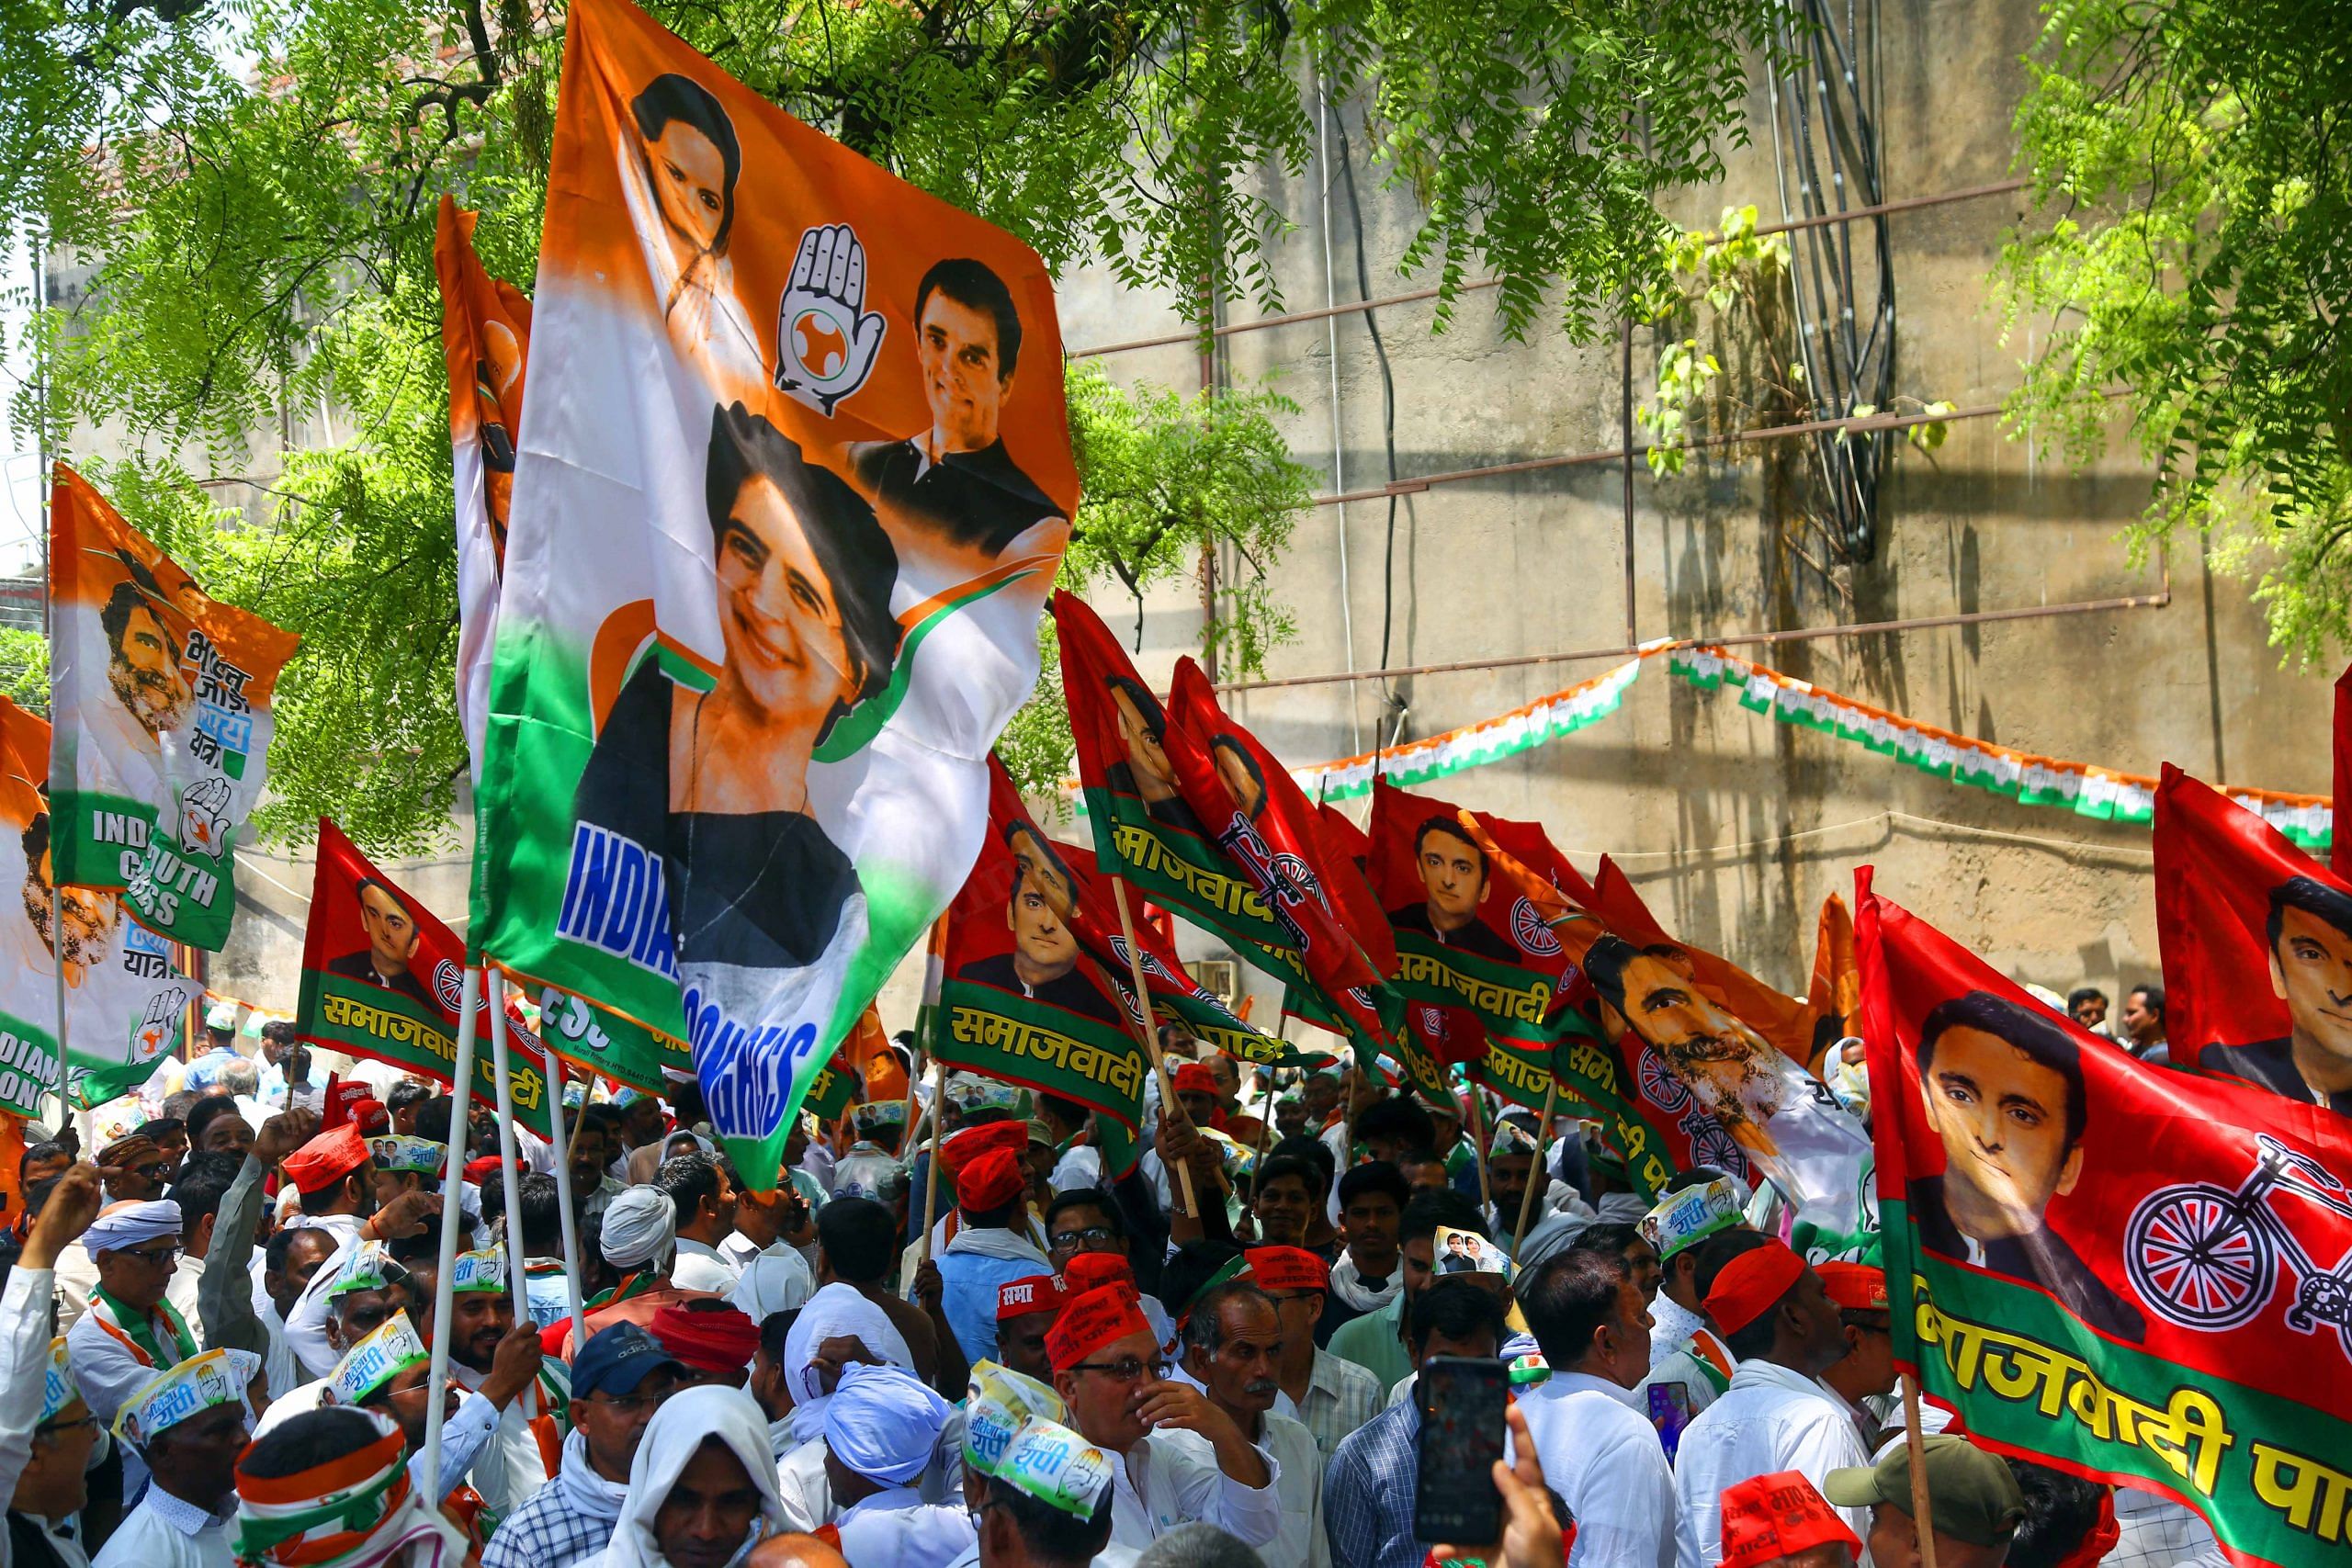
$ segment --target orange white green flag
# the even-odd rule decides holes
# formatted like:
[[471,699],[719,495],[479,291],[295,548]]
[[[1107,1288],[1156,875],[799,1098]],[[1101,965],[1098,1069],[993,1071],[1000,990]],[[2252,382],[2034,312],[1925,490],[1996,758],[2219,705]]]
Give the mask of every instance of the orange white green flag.
[[1077,506],[1050,275],[1036,254],[1009,235],[912,187],[766,103],[622,0],[577,0],[569,10],[550,191],[533,305],[531,397],[521,434],[483,747],[472,940],[511,975],[569,992],[690,1044],[715,1132],[747,1182],[765,1190],[808,1089],[888,976],[949,902],[971,865],[988,818],[986,754],[1037,676],[1036,622]]
[[55,470],[50,529],[53,614],[51,707],[55,726],[50,761],[56,875],[63,884],[120,894],[130,914],[155,934],[214,952],[226,943],[235,907],[233,852],[237,837],[263,792],[276,679],[300,639],[254,615],[212,599],[188,573],[130,525],[83,478],[61,463]]

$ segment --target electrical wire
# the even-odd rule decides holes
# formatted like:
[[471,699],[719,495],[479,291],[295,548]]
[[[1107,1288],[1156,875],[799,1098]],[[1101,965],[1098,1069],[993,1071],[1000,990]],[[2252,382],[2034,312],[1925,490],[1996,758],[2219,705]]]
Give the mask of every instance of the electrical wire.
[[[1351,151],[1344,128],[1344,117],[1334,108],[1331,130],[1338,145],[1337,166],[1347,189],[1354,247],[1354,264],[1361,299],[1371,299],[1363,218],[1352,169]],[[1380,370],[1383,392],[1383,434],[1387,483],[1393,486],[1399,478],[1395,436],[1396,400],[1393,372],[1374,314],[1367,310],[1363,317]],[[1388,495],[1384,551],[1382,625],[1380,669],[1390,667],[1395,604],[1395,546],[1401,497],[1393,491]],[[1388,682],[1382,682],[1383,703],[1396,718],[1399,733],[1408,706]]]

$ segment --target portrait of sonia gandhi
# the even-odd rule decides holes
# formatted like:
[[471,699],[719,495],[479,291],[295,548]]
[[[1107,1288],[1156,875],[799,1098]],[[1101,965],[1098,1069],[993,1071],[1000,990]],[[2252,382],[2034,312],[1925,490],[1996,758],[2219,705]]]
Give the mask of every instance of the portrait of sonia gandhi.
[[598,734],[574,797],[577,819],[626,837],[664,858],[678,963],[771,971],[811,966],[839,943],[847,952],[864,938],[864,900],[853,864],[810,812],[806,777],[813,752],[839,722],[888,684],[901,631],[888,606],[898,559],[871,507],[835,475],[805,460],[797,444],[740,402],[714,411],[705,486],[725,662],[707,694],[673,683],[650,656],[622,687]]

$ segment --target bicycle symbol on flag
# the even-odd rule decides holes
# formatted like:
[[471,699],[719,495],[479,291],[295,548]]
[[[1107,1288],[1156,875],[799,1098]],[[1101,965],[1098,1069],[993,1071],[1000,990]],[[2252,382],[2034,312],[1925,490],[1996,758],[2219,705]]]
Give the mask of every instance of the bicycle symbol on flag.
[[2282,1260],[2297,1280],[2296,1300],[2285,1314],[2288,1325],[2301,1333],[2317,1333],[2319,1324],[2334,1325],[2352,1356],[2352,1251],[2324,1269],[2312,1258],[2271,1203],[2274,1194],[2294,1193],[2346,1219],[2352,1219],[2352,1191],[2317,1162],[2267,1135],[2258,1135],[2259,1164],[2235,1191],[2208,1181],[2159,1187],[2138,1204],[2126,1227],[2124,1250],[2128,1275],[2143,1303],[2176,1326],[2206,1331],[2232,1329],[2251,1320],[2271,1298]]

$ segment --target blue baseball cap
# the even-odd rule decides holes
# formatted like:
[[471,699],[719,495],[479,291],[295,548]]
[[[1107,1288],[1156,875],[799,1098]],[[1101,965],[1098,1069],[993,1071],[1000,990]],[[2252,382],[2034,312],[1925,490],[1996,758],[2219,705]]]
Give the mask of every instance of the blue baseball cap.
[[633,1323],[622,1323],[595,1333],[579,1351],[571,1366],[571,1391],[575,1397],[599,1393],[621,1397],[633,1393],[647,1375],[661,1369],[682,1370],[680,1365],[644,1327]]

